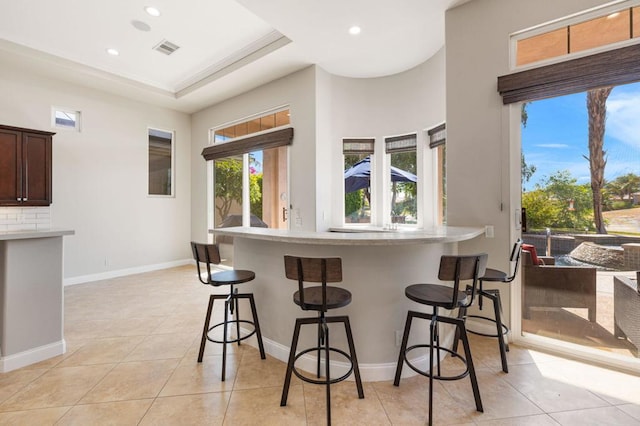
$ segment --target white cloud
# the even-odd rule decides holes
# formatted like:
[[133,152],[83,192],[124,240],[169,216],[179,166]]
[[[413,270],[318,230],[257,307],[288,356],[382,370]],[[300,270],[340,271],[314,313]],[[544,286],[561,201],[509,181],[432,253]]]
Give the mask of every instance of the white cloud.
[[543,148],[558,149],[564,149],[569,148],[571,147],[567,144],[560,144],[549,143],[545,144],[536,144],[535,147]]
[[637,119],[640,117],[640,89],[628,87],[626,91],[624,86],[620,86],[614,89],[607,102],[607,114],[606,131],[607,135],[616,139],[637,149],[640,149],[640,120]]

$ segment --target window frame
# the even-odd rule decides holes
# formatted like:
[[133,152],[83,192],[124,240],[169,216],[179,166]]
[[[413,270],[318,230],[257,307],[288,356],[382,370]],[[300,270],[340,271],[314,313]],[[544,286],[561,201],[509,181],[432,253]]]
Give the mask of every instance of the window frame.
[[[255,132],[250,132],[241,136],[232,138],[222,141],[216,141],[216,133],[234,126],[273,115],[275,120],[277,114],[287,111],[288,117],[291,116],[290,105],[285,105],[243,118],[209,128],[208,145],[202,150],[202,155],[207,164],[207,221],[208,229],[216,229],[215,216],[215,160],[235,155],[242,155],[243,166],[242,183],[242,226],[250,227],[249,176],[249,156],[251,152],[262,151],[273,148],[286,147],[292,144],[294,131],[290,118],[287,124]],[[287,147],[286,153],[287,182],[286,197],[288,198],[290,189],[289,174],[290,169],[289,162],[290,151]],[[287,211],[287,227],[291,228],[290,211]]]
[[640,0],[628,0],[626,1],[619,1],[615,3],[602,6],[598,6],[566,17],[515,32],[510,36],[510,57],[509,62],[511,70],[524,70],[567,61],[573,59],[591,55],[595,53],[619,48],[635,44],[640,41],[639,37],[632,38],[625,40],[588,49],[566,54],[526,63],[521,65],[517,65],[517,45],[519,41],[529,38],[590,21],[594,19],[618,12],[626,9],[630,9],[640,6]]
[[[176,138],[175,131],[171,130],[162,129],[158,127],[148,126],[147,131],[147,197],[152,198],[175,198],[175,187],[176,175],[175,164]],[[170,164],[170,172],[171,176],[169,180],[170,190],[170,194],[152,194],[150,186],[150,172],[151,174],[150,166],[151,160],[150,155],[150,139],[152,130],[172,135],[171,136],[171,146],[170,153],[171,157]]]
[[[52,128],[69,131],[81,132],[82,111],[71,108],[56,106],[55,105],[51,107],[51,124]],[[73,126],[70,126],[58,124],[57,117],[58,112],[70,114],[74,114],[76,117],[76,119]]]
[[[377,201],[376,190],[377,186],[375,177],[376,175],[376,160],[375,151],[376,137],[360,137],[356,138],[352,137],[342,139],[342,186],[342,195],[341,220],[344,227],[359,227],[372,226],[377,223]],[[370,158],[370,202],[369,206],[370,210],[369,222],[359,223],[346,222],[345,210],[346,208],[346,194],[344,181],[345,163],[345,155],[363,155],[368,154]],[[370,148],[366,149],[365,145],[370,145]],[[355,144],[357,148],[353,145],[349,144]]]
[[[410,132],[397,135],[383,137],[384,149],[384,163],[383,172],[384,176],[383,191],[383,209],[382,213],[384,218],[389,218],[389,226],[393,223],[391,212],[391,154],[396,153],[407,152],[415,150],[416,162],[417,189],[416,192],[416,223],[395,223],[392,227],[413,228],[421,228],[423,225],[424,208],[423,193],[426,186],[424,182],[424,174],[423,170],[424,160],[420,148],[419,136],[420,132]],[[389,149],[389,145],[399,141],[411,139],[415,141],[412,149],[400,148],[393,148]]]

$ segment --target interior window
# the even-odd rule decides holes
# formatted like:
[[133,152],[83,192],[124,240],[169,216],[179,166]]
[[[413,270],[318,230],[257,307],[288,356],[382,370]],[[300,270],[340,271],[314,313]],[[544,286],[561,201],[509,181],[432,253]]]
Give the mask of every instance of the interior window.
[[389,159],[390,168],[388,178],[390,202],[390,223],[397,224],[417,224],[418,220],[417,215],[417,202],[418,188],[417,165],[417,139],[416,134],[385,138],[385,149]]
[[150,128],[148,131],[148,191],[149,195],[173,196],[173,183],[174,179],[173,172],[173,156],[174,146],[173,142],[174,136],[174,132]]
[[372,160],[374,149],[375,139],[369,138],[367,139],[343,139],[344,171],[344,181],[345,185],[344,202],[344,223],[362,223],[371,224],[372,204],[371,177],[373,165]]
[[440,225],[446,224],[446,145],[446,124],[444,123],[427,131],[429,142],[429,147],[434,150],[436,155],[437,191],[437,201],[436,223]]

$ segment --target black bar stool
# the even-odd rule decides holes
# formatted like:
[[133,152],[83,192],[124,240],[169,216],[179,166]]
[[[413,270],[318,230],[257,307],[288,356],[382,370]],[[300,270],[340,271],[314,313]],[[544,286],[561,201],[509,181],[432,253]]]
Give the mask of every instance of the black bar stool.
[[[494,318],[481,315],[466,315],[467,308],[460,308],[459,315],[460,318],[474,318],[491,322],[496,325],[496,334],[475,331],[468,329],[469,333],[498,339],[500,353],[503,372],[508,373],[508,368],[506,352],[509,351],[508,343],[505,342],[505,337],[510,331],[508,327],[502,322],[502,306],[499,289],[483,289],[483,282],[492,282],[509,283],[513,281],[517,273],[521,252],[522,240],[518,239],[512,249],[510,256],[510,270],[512,271],[509,275],[502,271],[490,268],[486,269],[484,276],[480,278],[478,294],[478,304],[479,310],[482,310],[483,304],[482,302],[485,297],[492,301],[494,313]],[[457,347],[457,339],[454,345],[454,351]]]
[[[309,258],[285,256],[284,261],[286,278],[298,281],[298,291],[293,294],[293,301],[305,311],[309,310],[318,312],[318,317],[305,317],[296,319],[292,343],[290,351],[280,406],[286,405],[292,373],[305,382],[326,385],[327,425],[331,425],[330,392],[330,385],[344,380],[354,373],[359,399],[364,398],[364,394],[356,354],[352,333],[348,316],[336,316],[328,317],[324,314],[329,310],[347,306],[351,302],[352,296],[350,292],[342,288],[326,285],[342,281],[342,263],[340,258]],[[342,350],[330,346],[328,323],[339,323],[344,323],[350,354]],[[303,350],[296,354],[300,330],[301,326],[307,324],[317,324],[317,346]],[[295,366],[297,359],[306,354],[317,351],[317,380],[305,376],[298,372]],[[351,364],[349,371],[340,377],[331,379],[330,374],[330,352],[336,352],[345,357]],[[321,355],[324,351],[325,358],[325,377],[321,380]],[[314,286],[304,287],[304,282],[322,283],[322,286]]]
[[[483,276],[486,268],[487,258],[486,254],[463,256],[441,256],[438,276],[439,280],[453,282],[453,286],[442,284],[414,284],[405,288],[405,296],[414,302],[433,307],[433,314],[409,310],[404,330],[403,337],[396,370],[394,385],[399,386],[403,366],[405,362],[412,369],[419,374],[429,377],[429,425],[432,425],[433,393],[433,380],[459,380],[469,375],[473,391],[477,411],[483,411],[480,394],[465,326],[464,319],[439,315],[438,308],[452,310],[470,306],[473,301],[479,277]],[[464,357],[451,349],[441,346],[438,323],[453,324],[456,328],[456,333],[462,341],[465,354]],[[420,318],[430,321],[430,342],[426,344],[416,344],[407,348],[413,318]],[[442,350],[459,359],[464,363],[466,368],[463,373],[453,376],[446,376],[442,375],[440,364]],[[407,357],[408,352],[418,348],[429,348],[429,371],[421,370],[412,364]],[[472,280],[470,295],[460,289],[460,280]],[[437,371],[434,371],[434,352]]]
[[[216,287],[224,285],[230,286],[229,295],[210,294],[208,307],[203,330],[198,358],[198,362],[202,362],[206,341],[223,344],[222,373],[221,372],[222,381],[225,381],[227,343],[238,343],[256,334],[260,351],[261,359],[266,359],[253,293],[239,293],[233,286],[250,281],[255,278],[255,273],[248,270],[232,270],[212,273],[210,266],[220,264],[221,260],[217,244],[205,244],[190,242],[197,267],[198,277],[203,284],[211,285]],[[214,301],[218,299],[223,299],[225,303],[224,321],[210,327],[210,322]],[[252,313],[252,321],[239,319],[239,299],[249,299]],[[223,340],[217,340],[209,336],[210,331],[218,327],[223,327]],[[251,324],[254,329],[245,336],[240,336],[240,323]],[[236,332],[236,339],[231,338],[227,333],[227,326],[235,322]],[[201,271],[201,263],[206,264],[206,278]],[[235,310],[235,319],[229,319],[229,313],[233,316]]]

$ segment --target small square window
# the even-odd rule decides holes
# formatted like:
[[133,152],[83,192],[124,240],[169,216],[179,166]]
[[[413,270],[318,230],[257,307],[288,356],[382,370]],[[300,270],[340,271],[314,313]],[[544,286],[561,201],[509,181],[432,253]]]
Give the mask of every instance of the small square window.
[[80,122],[81,112],[75,110],[53,107],[52,110],[52,127],[74,130],[80,132]]

